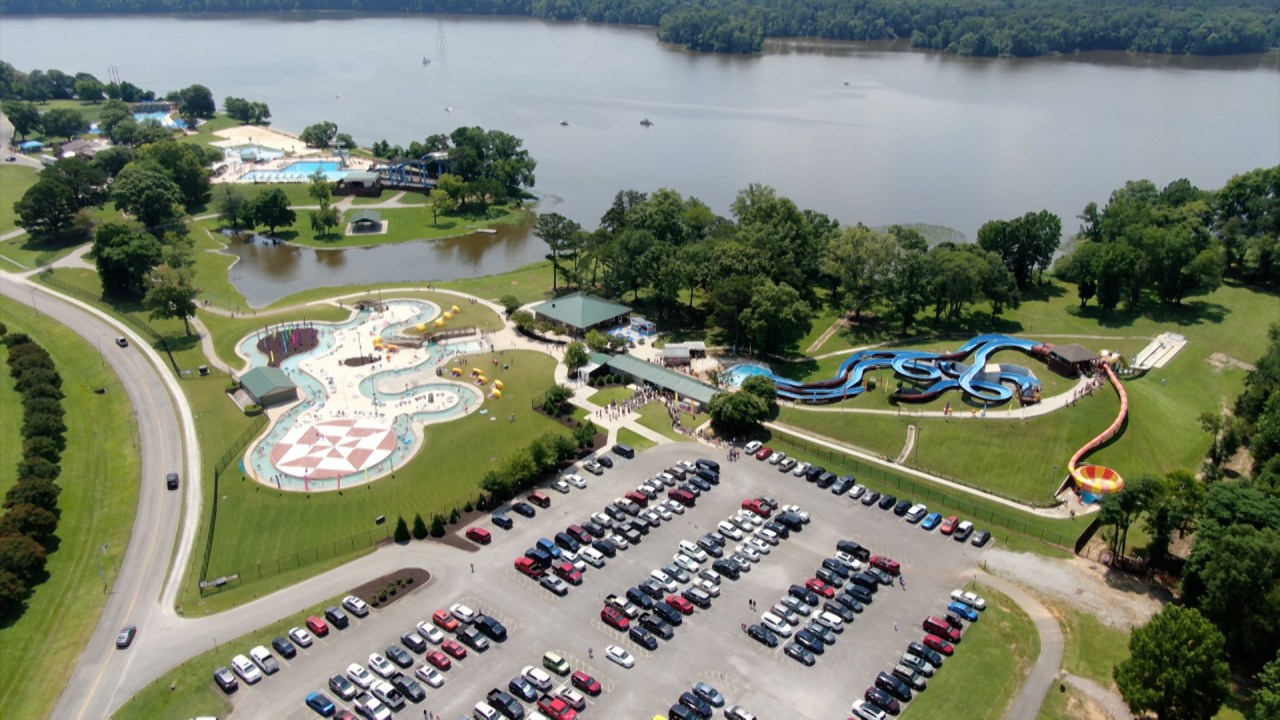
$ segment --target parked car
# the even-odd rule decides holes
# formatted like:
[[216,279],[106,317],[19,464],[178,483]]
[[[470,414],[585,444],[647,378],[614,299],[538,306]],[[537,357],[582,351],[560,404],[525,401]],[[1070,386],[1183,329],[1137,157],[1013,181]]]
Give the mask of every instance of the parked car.
[[342,699],[347,700],[353,699],[358,692],[356,685],[346,676],[339,674],[329,678],[328,685],[331,691]]
[[424,664],[415,670],[416,677],[434,688],[438,688],[443,685],[445,680],[443,675],[436,669]]
[[598,696],[602,691],[600,683],[592,676],[582,671],[575,671],[571,677],[571,682],[574,687],[592,696]]
[[[327,620],[331,625],[339,629],[346,629],[349,625],[349,619],[345,612],[344,612],[336,606],[330,606],[325,608],[324,613]],[[321,636],[321,633],[316,634]]]
[[262,679],[262,674],[258,666],[246,656],[242,654],[235,655],[231,662],[232,668],[237,675],[248,684],[254,684],[258,682]]
[[265,675],[272,675],[279,671],[280,667],[278,662],[272,654],[263,646],[259,645],[254,647],[249,651],[249,655],[262,670]]
[[991,533],[985,530],[981,530],[974,534],[971,543],[974,547],[983,547],[991,540]]
[[[313,642],[312,634],[300,627],[293,627],[288,632],[289,636],[295,644],[301,647],[306,648],[311,646]],[[324,622],[318,618],[310,618],[322,624]]]
[[332,717],[336,712],[336,707],[332,700],[324,694],[320,692],[311,692],[305,697],[305,705],[323,717]]
[[952,600],[965,603],[967,605],[979,611],[985,610],[987,603],[982,597],[970,592],[957,589],[952,591],[950,596]]
[[536,515],[536,511],[532,505],[531,505],[522,501],[513,503],[511,511],[528,518],[532,518]]
[[942,515],[937,512],[931,512],[920,522],[920,527],[926,531],[931,531],[941,523]]
[[789,642],[784,648],[784,653],[789,657],[807,666],[813,666],[816,662],[814,655],[806,649],[795,642]]
[[974,529],[972,522],[968,521],[961,521],[952,535],[952,538],[958,542],[962,543],[968,540]]
[[772,631],[760,624],[752,624],[747,627],[746,631],[749,637],[771,648],[777,647],[779,640],[777,636]]
[[272,639],[272,647],[282,658],[289,659],[296,657],[297,651],[294,645],[284,636],[280,636]]
[[487,529],[479,527],[471,527],[465,532],[465,536],[469,539],[479,544],[489,544],[492,540],[492,536]]
[[634,657],[624,649],[616,645],[608,645],[606,648],[606,658],[624,668],[631,669],[635,664]]
[[353,595],[347,595],[342,601],[342,605],[355,616],[365,618],[369,613],[369,606],[361,599]]
[[954,652],[954,646],[949,642],[937,635],[933,634],[926,634],[922,643],[928,648],[942,654],[944,656],[951,656]]
[[224,693],[229,694],[238,690],[238,680],[231,670],[225,667],[219,667],[214,672],[214,678],[215,682]]

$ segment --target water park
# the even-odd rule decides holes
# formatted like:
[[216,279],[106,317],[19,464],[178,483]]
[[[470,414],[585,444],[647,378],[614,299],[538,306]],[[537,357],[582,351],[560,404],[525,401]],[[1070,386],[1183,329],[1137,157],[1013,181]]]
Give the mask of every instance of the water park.
[[[460,309],[422,300],[401,299],[360,303],[342,324],[300,321],[262,328],[239,341],[236,352],[247,364],[241,376],[249,402],[261,402],[271,422],[267,433],[248,448],[243,462],[246,475],[267,486],[290,491],[336,491],[372,481],[391,474],[411,458],[423,444],[424,427],[473,413],[490,414],[486,404],[501,399],[505,386],[499,376],[504,368],[494,357],[492,368],[468,367],[466,356],[493,349],[475,328],[450,326]],[[251,377],[266,375],[266,382],[252,384]]]

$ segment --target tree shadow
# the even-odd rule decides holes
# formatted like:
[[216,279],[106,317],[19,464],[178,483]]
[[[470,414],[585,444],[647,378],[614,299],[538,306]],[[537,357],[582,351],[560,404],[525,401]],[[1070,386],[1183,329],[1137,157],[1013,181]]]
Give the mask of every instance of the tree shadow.
[[1025,289],[1020,292],[1022,302],[1047,302],[1053,299],[1061,298],[1067,294],[1067,289],[1055,283],[1049,282],[1036,283]]
[[1144,303],[1134,309],[1118,309],[1107,310],[1095,305],[1083,307],[1075,306],[1068,309],[1068,313],[1080,318],[1088,320],[1106,328],[1115,329],[1131,327],[1138,320],[1147,319],[1164,324],[1175,324],[1181,326],[1193,326],[1207,323],[1220,324],[1225,321],[1231,310],[1227,306],[1206,300],[1194,300],[1177,304],[1155,303]]

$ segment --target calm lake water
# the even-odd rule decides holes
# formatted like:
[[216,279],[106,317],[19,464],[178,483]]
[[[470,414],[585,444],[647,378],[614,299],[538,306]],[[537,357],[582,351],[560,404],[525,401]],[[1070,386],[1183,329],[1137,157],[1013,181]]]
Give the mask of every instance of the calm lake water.
[[[537,161],[539,208],[556,210],[593,229],[617,190],[672,187],[725,213],[736,192],[751,182],[767,183],[798,202],[849,223],[921,222],[952,227],[972,238],[983,221],[1045,208],[1063,216],[1065,231],[1074,232],[1080,210],[1129,179],[1147,177],[1160,185],[1184,176],[1202,187],[1218,187],[1235,173],[1280,162],[1280,54],[1224,58],[1176,58],[1099,53],[1067,58],[983,60],[904,50],[899,46],[809,41],[772,41],[760,57],[699,56],[657,43],[652,29],[545,23],[537,20],[414,16],[290,16],[241,18],[150,16],[4,19],[0,24],[0,57],[25,71],[35,67],[90,71],[103,79],[113,65],[124,79],[161,92],[196,82],[209,86],[218,100],[230,95],[268,102],[275,126],[295,133],[314,121],[331,120],[365,146],[381,137],[400,144],[465,124],[501,129],[523,138]],[[313,268],[327,272],[325,283],[434,279],[500,271],[543,255],[541,242],[506,233],[502,242],[473,238],[478,252],[451,248],[346,251],[341,259],[320,259],[315,251],[291,249],[292,259],[259,250],[243,251],[236,282],[256,304],[317,283]]]

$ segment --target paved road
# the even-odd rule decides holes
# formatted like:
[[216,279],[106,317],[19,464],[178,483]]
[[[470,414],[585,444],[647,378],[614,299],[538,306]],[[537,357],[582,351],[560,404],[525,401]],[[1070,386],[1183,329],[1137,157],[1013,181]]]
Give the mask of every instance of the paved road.
[[[171,393],[172,376],[159,368],[160,360],[144,342],[107,322],[99,313],[57,298],[41,288],[7,273],[0,277],[0,293],[37,310],[98,346],[115,373],[120,377],[135,411],[141,443],[141,484],[138,509],[126,555],[102,617],[51,717],[71,719],[106,717],[107,709],[121,703],[131,695],[120,686],[124,677],[155,677],[145,666],[165,654],[160,642],[148,630],[160,616],[171,613],[172,602],[159,603],[186,501],[189,534],[193,534],[199,511],[199,484],[185,481],[197,477],[199,459],[193,437],[184,438],[184,428],[191,428],[189,408],[184,414]],[[134,648],[125,654],[114,650],[114,636],[124,624],[137,624],[141,630]],[[172,469],[183,473],[183,492],[167,491],[163,478]],[[178,570],[166,595],[173,597],[186,559],[174,557]],[[118,348],[112,339],[121,334],[130,336],[130,348]],[[184,460],[184,439],[193,450]]]
[[1011,704],[1005,717],[1011,720],[1037,717],[1048,692],[1057,679],[1064,651],[1064,639],[1058,621],[1046,607],[1022,587],[1001,578],[988,574],[983,574],[979,582],[990,585],[1011,598],[1030,616],[1040,636],[1040,654]]

